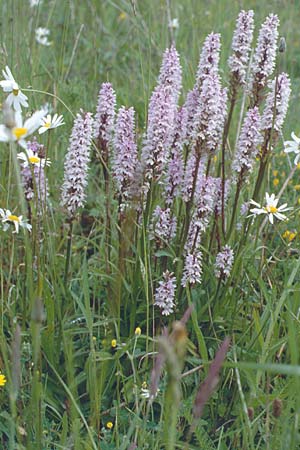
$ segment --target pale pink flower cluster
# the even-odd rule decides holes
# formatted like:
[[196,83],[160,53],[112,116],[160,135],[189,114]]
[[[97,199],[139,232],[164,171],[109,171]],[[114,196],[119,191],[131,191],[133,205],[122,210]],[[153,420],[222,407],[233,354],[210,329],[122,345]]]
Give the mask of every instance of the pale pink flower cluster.
[[[262,130],[272,129],[274,124],[275,131],[280,131],[284,122],[287,113],[290,95],[291,93],[290,80],[288,75],[284,72],[278,75],[277,82],[274,80],[269,83],[270,91],[266,98],[266,102],[262,117]],[[275,97],[275,91],[276,93],[276,100]]]
[[204,78],[208,75],[212,75],[214,74],[218,75],[218,68],[220,56],[220,50],[221,46],[220,39],[220,34],[210,33],[206,38],[204,42],[198,66],[196,77],[196,85],[200,88]]
[[250,80],[249,87],[249,91],[265,86],[268,78],[272,74],[275,67],[276,52],[277,46],[278,34],[279,20],[277,15],[270,14],[266,19],[260,30],[256,48],[251,66]]
[[261,117],[258,108],[254,107],[247,112],[241,131],[238,142],[237,147],[237,151],[232,165],[232,169],[235,174],[235,179],[239,177],[241,174],[245,175],[250,172],[251,172],[255,158],[259,151],[259,146],[262,142],[261,127]]
[[175,301],[176,279],[173,274],[168,271],[163,273],[163,280],[159,281],[159,285],[155,293],[155,302],[154,304],[160,308],[162,314],[167,316],[171,314],[174,310],[175,304],[174,299]]
[[208,176],[210,177],[202,177],[202,181],[195,194],[195,209],[192,216],[185,248],[187,252],[193,251],[193,250],[198,248],[203,234],[206,230],[209,223],[210,218],[214,210],[216,199],[218,182],[215,178]]
[[177,222],[176,221],[176,217],[172,216],[170,208],[163,209],[159,206],[157,206],[154,211],[152,217],[150,228],[150,237],[156,239],[157,241],[161,241],[170,242],[171,239],[175,237],[176,231]]
[[175,121],[175,130],[174,139],[171,147],[169,159],[167,166],[166,173],[165,191],[166,193],[166,202],[168,205],[172,204],[174,198],[180,195],[181,193],[182,182],[184,170],[183,155],[183,148],[186,140],[187,120],[187,109],[183,107],[178,110]]
[[183,273],[181,283],[184,288],[188,285],[200,284],[202,275],[202,254],[200,250],[198,250],[191,253],[189,253],[186,255]]
[[116,121],[116,129],[114,139],[113,166],[113,175],[116,181],[117,187],[119,194],[122,198],[121,209],[126,203],[126,201],[129,197],[129,189],[134,179],[135,171],[138,163],[137,144],[136,146],[134,127],[135,127],[134,114],[134,110],[132,107],[128,109],[122,106],[119,110]]
[[241,84],[245,84],[246,80],[247,68],[249,63],[249,59],[251,48],[251,44],[253,39],[254,21],[254,12],[251,10],[247,11],[241,11],[237,19],[236,28],[233,36],[232,45],[233,54],[229,57],[228,64],[231,72],[234,76],[234,80]]
[[189,114],[192,118],[193,123],[191,133],[197,152],[201,154],[207,153],[211,154],[215,152],[220,142],[226,115],[227,91],[222,88],[218,65],[219,61],[220,43],[220,35],[211,33],[206,39],[201,54],[197,74],[196,84],[189,99],[190,110]]
[[115,115],[116,99],[116,95],[111,83],[103,83],[100,88],[99,92],[98,97],[97,109],[94,122],[94,137],[99,142],[98,147],[102,149],[106,149],[112,142]]
[[179,55],[175,47],[172,45],[171,47],[166,49],[163,56],[163,59],[158,80],[158,84],[165,87],[174,97],[175,104],[177,102],[180,94],[182,81],[182,70]]
[[85,191],[88,180],[87,181],[90,158],[90,148],[92,140],[93,126],[93,121],[91,113],[81,111],[81,113],[76,115],[70,139],[68,151],[65,158],[64,169],[64,179],[62,187],[61,200],[61,204],[66,208],[68,213],[71,218],[74,218],[78,209],[84,205],[86,196]]
[[215,273],[216,277],[224,281],[230,275],[234,260],[234,253],[230,246],[226,245],[225,245],[219,253],[217,254],[215,264]]

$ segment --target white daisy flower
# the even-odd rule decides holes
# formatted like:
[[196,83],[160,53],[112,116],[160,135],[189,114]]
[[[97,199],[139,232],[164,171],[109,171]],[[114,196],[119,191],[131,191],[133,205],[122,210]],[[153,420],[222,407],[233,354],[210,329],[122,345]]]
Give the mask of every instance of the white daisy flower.
[[292,131],[291,136],[293,140],[287,141],[284,142],[284,151],[285,153],[289,153],[292,152],[296,154],[296,156],[294,160],[294,164],[297,165],[299,161],[300,157],[300,138],[296,136],[294,132],[293,133]]
[[36,6],[38,6],[41,1],[42,0],[29,0],[30,4],[31,9],[32,8]]
[[10,92],[6,100],[7,105],[13,107],[15,111],[20,112],[21,110],[21,106],[28,107],[27,96],[21,92],[18,84],[15,80],[8,66],[6,66],[5,70],[1,71],[5,79],[0,81],[0,85],[4,92]]
[[50,35],[50,30],[46,28],[40,27],[35,30],[35,37],[37,42],[42,45],[46,46],[50,46],[51,44],[51,43],[48,39],[49,33]]
[[32,228],[32,226],[25,220],[27,219],[23,220],[23,216],[19,216],[15,215],[9,210],[0,208],[0,211],[1,221],[3,224],[3,230],[6,231],[9,227],[10,224],[13,224],[15,228],[15,232],[14,230],[13,233],[18,233],[19,231],[19,227],[26,229],[30,232]]
[[15,125],[11,128],[4,124],[0,124],[0,141],[4,142],[17,141],[19,145],[26,149],[27,149],[27,144],[25,138],[32,134],[39,128],[41,121],[42,117],[48,112],[44,109],[37,111],[23,123],[23,121],[21,113],[15,113]]
[[281,213],[292,209],[294,208],[288,207],[287,209],[287,203],[284,204],[278,207],[277,206],[279,199],[275,199],[275,194],[268,195],[270,194],[266,193],[266,206],[263,206],[252,200],[249,202],[257,207],[249,210],[252,214],[247,217],[250,217],[254,215],[267,214],[269,220],[272,225],[275,217],[279,220],[283,221],[287,220],[287,217]]
[[179,20],[178,18],[174,18],[170,20],[169,24],[169,28],[178,29],[179,27]]
[[42,158],[38,156],[35,152],[28,148],[25,152],[22,152],[17,155],[17,158],[23,161],[24,168],[25,167],[27,167],[31,165],[37,165],[43,168],[46,166],[50,166],[52,162],[48,159]]
[[54,114],[53,119],[49,113],[46,117],[42,118],[41,123],[42,126],[40,127],[38,131],[40,135],[48,130],[56,128],[64,124],[62,115],[58,116],[58,114]]

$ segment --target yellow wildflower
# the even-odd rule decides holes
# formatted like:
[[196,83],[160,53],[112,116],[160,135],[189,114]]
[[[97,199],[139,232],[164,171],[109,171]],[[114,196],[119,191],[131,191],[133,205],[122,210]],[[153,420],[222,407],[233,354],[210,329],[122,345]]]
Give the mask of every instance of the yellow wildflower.
[[141,328],[140,327],[136,327],[135,331],[135,335],[138,336],[142,335],[141,334]]
[[276,177],[278,176],[278,170],[273,170],[273,176]]
[[7,381],[5,375],[1,374],[0,375],[0,387],[3,387],[6,383]]
[[276,187],[279,183],[280,180],[278,178],[274,178],[273,183],[274,187]]
[[296,184],[298,185],[294,185],[294,189],[298,191],[299,189],[300,191],[300,184]]
[[114,348],[117,346],[117,340],[116,339],[112,339],[111,343],[111,347]]
[[288,230],[287,230],[283,233],[282,237],[286,239],[290,242],[294,240],[297,235],[297,233],[296,232],[292,232]]
[[107,421],[106,428],[110,430],[113,428],[113,424],[110,420],[108,423]]
[[127,14],[123,11],[119,14],[118,19],[119,21],[123,21],[127,19]]

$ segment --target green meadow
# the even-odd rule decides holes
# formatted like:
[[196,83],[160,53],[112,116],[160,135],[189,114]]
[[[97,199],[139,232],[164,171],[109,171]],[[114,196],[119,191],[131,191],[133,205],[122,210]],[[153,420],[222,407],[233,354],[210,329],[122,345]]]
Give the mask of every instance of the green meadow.
[[[300,449],[300,165],[294,165],[295,154],[283,152],[293,132],[300,136],[300,1],[150,0],[41,0],[32,5],[29,0],[0,0],[0,124],[0,450],[21,450],[145,450],[292,450]],[[184,164],[182,183],[193,150],[199,164],[194,168],[188,201],[177,194],[168,205],[164,177],[171,159],[170,153],[162,173],[148,181],[143,170],[143,155],[146,139],[150,148],[151,96],[156,87],[165,50],[173,44],[179,54],[182,71],[182,86],[176,108],[185,104],[187,94],[194,86],[200,54],[206,37],[213,32],[222,35],[218,72],[222,87],[228,87],[228,106],[232,79],[228,67],[232,38],[240,10],[254,10],[254,36],[249,56],[253,62],[260,27],[271,12],[279,17],[278,38],[286,40],[281,51],[276,50],[276,68],[267,78],[274,81],[273,88],[265,82],[257,109],[262,116],[275,88],[273,111],[268,125],[259,129],[263,139],[258,143],[251,173],[244,173],[239,183],[233,176],[232,162],[240,147],[239,138],[247,111],[254,101],[245,86],[239,87],[230,119],[226,116],[214,150],[197,159],[198,144],[187,139],[181,145]],[[115,111],[135,107],[134,141],[138,148],[128,198],[118,186],[116,160],[127,140],[117,141],[122,123],[115,120],[108,145],[85,129],[78,139],[78,151],[87,143],[88,173],[72,178],[71,197],[85,177],[85,199],[72,214],[61,198],[62,186],[67,176],[65,158],[73,144],[70,138],[85,110],[96,116],[99,88],[108,81],[116,93]],[[201,252],[201,281],[182,283],[189,237],[195,219],[197,232],[189,250]],[[40,121],[31,135],[27,120],[43,107],[46,113],[62,115],[64,124],[39,134]],[[289,75],[291,87],[289,106],[283,125],[275,125],[285,98],[278,96],[281,71]],[[165,274],[175,282],[164,289],[175,289],[170,314],[158,308],[157,293]],[[215,272],[217,256],[226,244],[233,250],[234,259],[227,272]],[[6,102],[8,94],[18,96],[20,89],[28,98],[28,108],[22,106],[23,123],[18,123],[18,112]],[[162,238],[155,228],[168,206],[171,218]],[[18,86],[12,84],[5,93],[2,72],[8,65]],[[30,160],[26,145],[34,136],[42,147]],[[69,170],[84,170],[81,156],[70,156]],[[45,41],[38,41],[36,31],[40,27],[50,30]],[[219,194],[204,184],[220,180]],[[266,193],[274,194],[279,204],[266,204]],[[172,134],[173,144],[162,143],[160,151],[168,151],[177,139]],[[254,200],[262,212],[250,215]],[[30,199],[25,184],[25,171],[30,182]],[[202,176],[199,198],[196,178]],[[170,232],[172,220],[176,218],[175,233]],[[199,221],[204,223],[200,241]],[[199,148],[205,149],[207,135]],[[154,220],[156,207],[162,208]],[[205,209],[213,196],[215,202]],[[188,120],[195,120],[195,110]]]

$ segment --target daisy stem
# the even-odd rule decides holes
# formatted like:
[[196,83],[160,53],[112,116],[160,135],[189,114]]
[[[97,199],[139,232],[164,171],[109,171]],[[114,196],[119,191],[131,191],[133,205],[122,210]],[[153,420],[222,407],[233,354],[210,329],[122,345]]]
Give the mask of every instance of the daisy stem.
[[49,92],[35,89],[26,89],[22,88],[22,91],[25,92],[32,92],[39,93],[45,95],[47,95],[54,98],[60,102],[72,116],[74,119],[75,117],[75,116],[71,110],[61,98],[56,95]]

